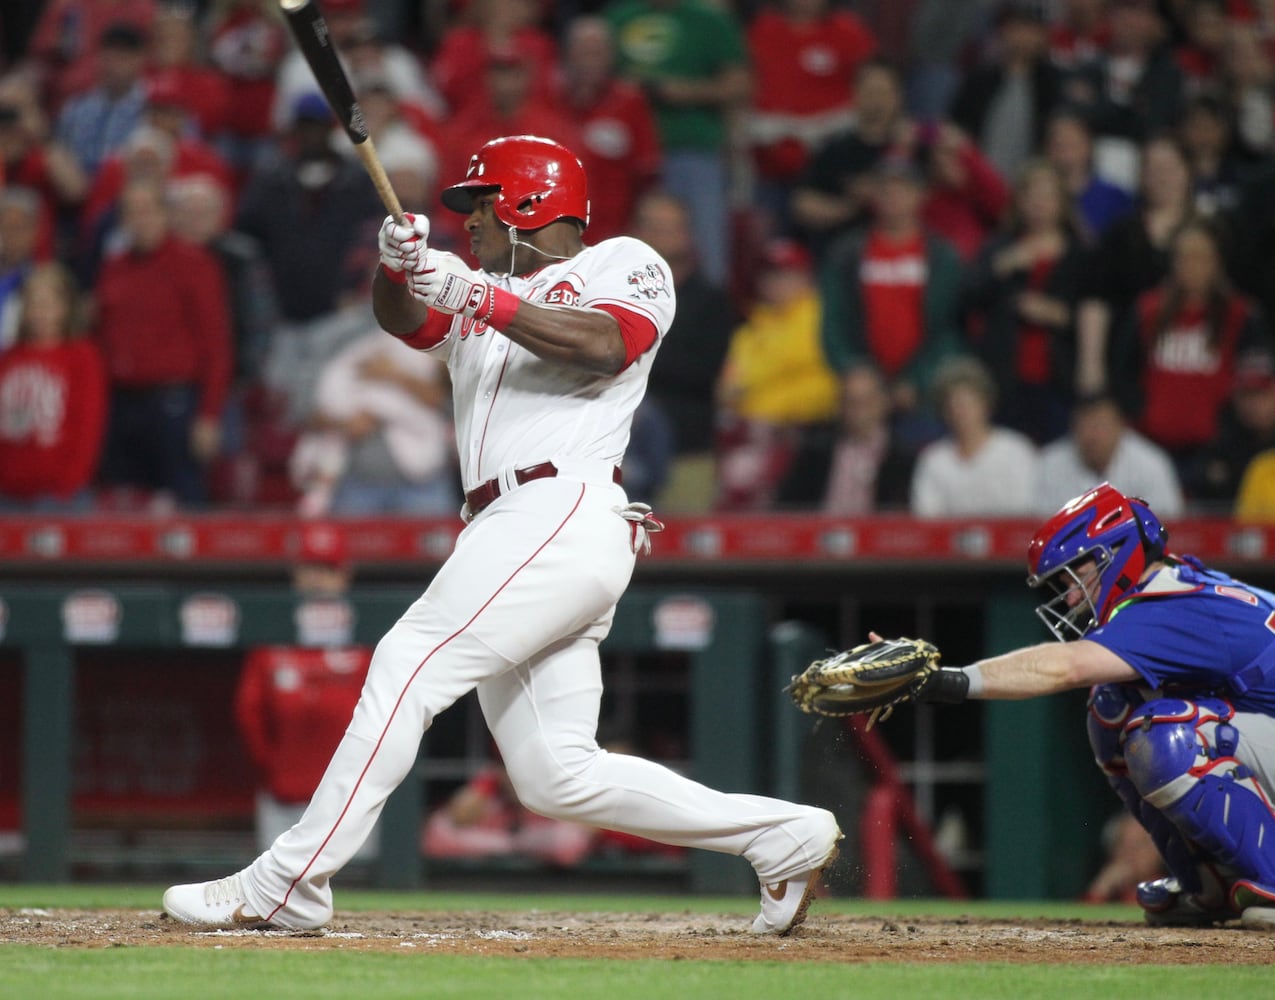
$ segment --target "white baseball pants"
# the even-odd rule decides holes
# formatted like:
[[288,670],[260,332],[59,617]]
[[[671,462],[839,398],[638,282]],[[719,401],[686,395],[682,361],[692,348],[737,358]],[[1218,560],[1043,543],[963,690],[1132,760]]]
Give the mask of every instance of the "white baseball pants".
[[595,738],[602,687],[598,648],[634,567],[629,525],[615,511],[627,501],[619,486],[559,478],[534,481],[501,497],[462,531],[454,551],[427,590],[379,642],[354,717],[302,819],[243,872],[249,911],[290,926],[318,926],[333,913],[329,881],[364,843],[388,796],[414,767],[423,733],[437,715],[474,687],[521,802],[544,815],[638,834],[658,841],[745,856],[763,882],[773,884],[821,864],[836,832],[835,819],[824,810],[751,795],[720,793],[644,759],[601,751]]

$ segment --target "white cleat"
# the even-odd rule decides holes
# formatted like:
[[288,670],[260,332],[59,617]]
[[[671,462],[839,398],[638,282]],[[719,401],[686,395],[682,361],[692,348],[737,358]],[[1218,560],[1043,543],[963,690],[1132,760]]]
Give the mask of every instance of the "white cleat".
[[761,910],[751,926],[751,933],[783,936],[788,934],[806,919],[807,912],[819,887],[821,874],[836,858],[839,852],[836,843],[842,836],[838,829],[835,838],[824,859],[817,867],[778,883],[761,885]]
[[166,913],[176,920],[186,924],[219,929],[260,929],[275,926],[264,918],[251,913],[248,909],[239,873],[214,881],[172,886],[163,895],[163,906]]

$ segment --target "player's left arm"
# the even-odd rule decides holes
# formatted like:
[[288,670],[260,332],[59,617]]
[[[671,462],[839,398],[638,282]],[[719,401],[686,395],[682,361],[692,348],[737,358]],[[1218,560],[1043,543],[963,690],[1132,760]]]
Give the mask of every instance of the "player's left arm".
[[966,670],[977,674],[979,681],[971,684],[969,697],[992,700],[1018,700],[1106,683],[1132,682],[1140,679],[1138,672],[1114,652],[1091,640],[1081,639],[1067,643],[1049,642],[1027,647],[979,661]]
[[514,315],[500,330],[511,340],[542,359],[604,376],[612,376],[621,371],[628,360],[626,344],[619,318],[612,312],[596,308],[569,306],[544,306],[518,298]]

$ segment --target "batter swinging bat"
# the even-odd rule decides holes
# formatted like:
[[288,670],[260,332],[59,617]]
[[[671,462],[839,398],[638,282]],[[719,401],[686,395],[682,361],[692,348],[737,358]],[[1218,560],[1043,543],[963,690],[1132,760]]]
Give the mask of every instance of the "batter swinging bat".
[[290,29],[329,105],[343,126],[386,208],[398,223],[403,223],[403,211],[370,137],[359,105],[333,47],[327,24],[318,6],[311,0],[279,0]]

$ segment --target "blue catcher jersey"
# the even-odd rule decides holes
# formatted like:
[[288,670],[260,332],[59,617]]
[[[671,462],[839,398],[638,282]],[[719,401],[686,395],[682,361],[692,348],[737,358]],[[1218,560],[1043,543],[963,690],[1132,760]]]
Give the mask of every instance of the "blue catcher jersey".
[[1275,595],[1203,566],[1195,558],[1172,556],[1168,566],[1131,592],[1105,623],[1084,637],[1105,646],[1135,669],[1152,687],[1174,689],[1180,694],[1211,693],[1228,698],[1238,710],[1275,715]]

